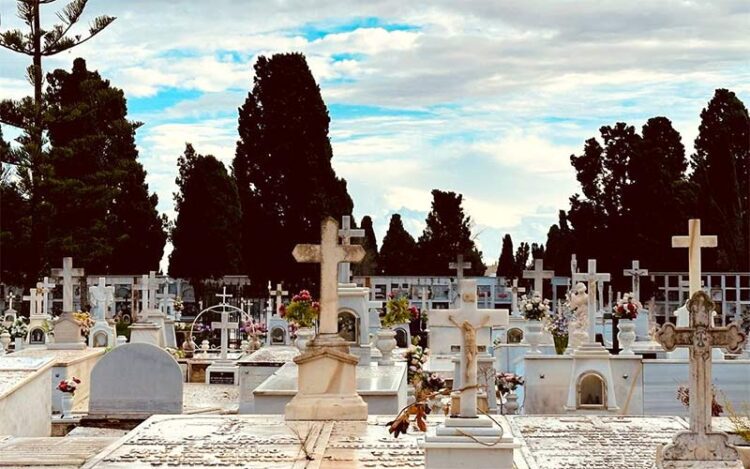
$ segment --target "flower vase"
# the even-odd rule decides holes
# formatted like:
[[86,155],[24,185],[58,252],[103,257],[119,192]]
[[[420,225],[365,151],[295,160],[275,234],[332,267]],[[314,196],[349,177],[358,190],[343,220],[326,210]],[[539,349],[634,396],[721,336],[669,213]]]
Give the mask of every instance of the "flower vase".
[[315,333],[314,328],[310,327],[302,327],[297,330],[297,337],[295,341],[296,346],[301,352],[305,352],[308,342],[314,337]]
[[7,353],[7,350],[11,340],[10,334],[6,331],[4,331],[0,336],[0,355]]
[[620,319],[618,325],[618,332],[617,336],[621,349],[619,355],[631,356],[635,355],[631,347],[635,341],[636,336],[635,331],[635,325],[632,319]]
[[516,415],[519,405],[517,400],[518,398],[514,391],[510,391],[509,393],[504,396],[505,402],[503,405],[505,415]]
[[61,418],[68,418],[72,417],[73,401],[73,395],[70,393],[64,392],[61,397]]
[[392,356],[392,352],[395,348],[397,344],[395,338],[396,332],[390,329],[380,329],[377,334],[376,348],[381,352],[381,357],[378,362],[379,365],[384,366],[390,366],[394,364],[394,361]]
[[569,337],[568,335],[553,335],[554,344],[555,348],[556,355],[563,355],[567,347],[568,347]]
[[24,338],[22,337],[15,337],[14,342],[14,351],[17,352],[23,349],[24,343]]
[[539,344],[541,343],[543,337],[542,330],[543,328],[542,321],[538,320],[528,320],[526,326],[526,331],[525,336],[526,340],[530,346],[529,354],[540,354],[542,353],[539,348]]

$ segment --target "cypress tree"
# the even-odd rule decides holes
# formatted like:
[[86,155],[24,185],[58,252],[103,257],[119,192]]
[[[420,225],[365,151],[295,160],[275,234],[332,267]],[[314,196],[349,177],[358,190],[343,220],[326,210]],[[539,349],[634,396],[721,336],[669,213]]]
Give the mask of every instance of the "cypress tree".
[[417,256],[417,245],[415,240],[404,228],[403,223],[399,214],[393,214],[391,217],[389,227],[383,241],[379,255],[379,260],[378,267],[381,274],[388,275],[413,275],[421,272],[416,264]]
[[496,273],[497,277],[503,277],[506,279],[510,279],[514,278],[515,270],[515,264],[513,254],[513,243],[510,234],[506,234],[503,238],[501,252],[499,257],[497,271]]
[[352,270],[354,275],[363,276],[370,276],[375,275],[378,271],[378,252],[377,241],[374,233],[372,220],[370,216],[364,216],[361,223],[361,227],[365,232],[365,238],[355,241],[364,247],[366,253],[363,261],[352,265]]
[[170,255],[169,274],[174,277],[188,278],[197,283],[202,280],[240,273],[242,263],[239,225],[241,220],[241,212],[238,192],[235,184],[223,164],[211,155],[204,156],[197,154],[191,144],[187,144],[184,154],[179,157],[178,162],[179,174],[176,180],[179,190],[175,195],[175,204],[178,215],[171,236],[174,249]]

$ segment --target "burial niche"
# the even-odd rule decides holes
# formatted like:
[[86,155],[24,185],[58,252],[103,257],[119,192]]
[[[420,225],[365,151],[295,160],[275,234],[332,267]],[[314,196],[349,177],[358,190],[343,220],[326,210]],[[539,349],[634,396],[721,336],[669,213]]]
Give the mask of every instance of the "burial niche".
[[278,326],[272,328],[271,333],[271,345],[285,345],[286,332],[285,328]]
[[408,334],[404,328],[395,329],[396,334],[395,338],[398,348],[408,348],[409,345],[408,340]]
[[357,342],[358,332],[357,322],[357,317],[352,311],[341,311],[338,315],[338,333],[343,339],[349,342]]
[[577,408],[582,409],[606,409],[607,395],[606,397],[607,388],[604,380],[599,374],[592,372],[581,374],[578,383],[578,388],[577,392],[578,398]]
[[93,343],[93,347],[107,347],[108,345],[108,338],[106,333],[102,331],[99,331],[94,334],[92,342]]
[[40,345],[45,344],[46,334],[42,328],[33,328],[29,333],[29,344],[34,345]]
[[523,331],[518,328],[511,328],[507,333],[507,344],[518,344],[522,342],[523,338]]

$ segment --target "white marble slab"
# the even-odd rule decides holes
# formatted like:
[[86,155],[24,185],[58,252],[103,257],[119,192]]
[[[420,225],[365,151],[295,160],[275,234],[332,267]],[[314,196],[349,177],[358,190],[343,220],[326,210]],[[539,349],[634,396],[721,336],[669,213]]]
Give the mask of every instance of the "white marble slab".
[[[368,366],[358,366],[356,372],[356,381],[357,391],[368,404],[368,414],[396,414],[406,403],[407,392],[406,373],[406,363],[397,361],[393,366],[379,366],[374,363]],[[283,414],[285,406],[297,392],[297,382],[298,374],[297,365],[292,362],[286,364],[253,391],[253,404],[251,409],[240,401],[240,412],[244,409],[249,413],[262,414]]]
[[0,357],[0,371],[36,371],[42,368],[53,360],[54,356],[37,357],[19,356],[13,353],[12,355]]

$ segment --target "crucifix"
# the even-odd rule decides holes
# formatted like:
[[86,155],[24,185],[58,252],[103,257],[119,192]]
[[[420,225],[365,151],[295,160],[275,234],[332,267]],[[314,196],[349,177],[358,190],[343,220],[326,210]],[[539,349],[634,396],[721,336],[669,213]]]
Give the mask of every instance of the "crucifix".
[[582,281],[587,282],[588,300],[588,339],[590,343],[596,343],[595,327],[597,298],[596,300],[597,284],[599,282],[610,281],[610,274],[606,273],[597,273],[596,259],[588,259],[588,272],[584,273],[573,273],[573,282]]
[[73,312],[73,281],[74,279],[78,280],[84,276],[84,269],[80,268],[73,268],[73,261],[72,257],[63,257],[63,267],[52,269],[51,273],[53,277],[62,278],[63,292],[63,313]]
[[534,259],[534,270],[523,270],[523,278],[528,279],[534,279],[534,292],[538,293],[539,295],[543,296],[543,283],[544,279],[552,279],[554,275],[554,271],[547,271],[543,270],[543,259]]
[[114,300],[114,286],[107,286],[105,277],[99,277],[98,285],[89,287],[89,296],[92,301],[92,305],[94,308],[94,316],[97,321],[104,321],[106,316],[106,312],[109,306]]
[[289,295],[289,291],[283,290],[282,283],[278,283],[274,292],[275,298],[275,316],[280,318],[281,314],[281,309],[283,305],[283,297]]
[[161,282],[156,278],[156,271],[150,271],[147,282],[148,290],[148,309],[155,309],[157,306],[156,298],[157,292]]
[[735,461],[739,455],[728,455],[727,436],[721,433],[712,432],[711,412],[713,396],[712,383],[712,348],[725,348],[731,353],[740,353],[747,336],[741,331],[735,322],[726,327],[712,327],[713,302],[705,292],[699,290],[692,294],[687,304],[689,312],[689,327],[677,327],[668,321],[656,332],[655,339],[666,351],[672,351],[679,347],[688,347],[690,359],[689,366],[690,373],[689,394],[690,398],[689,413],[690,432],[679,432],[671,444],[664,449],[664,460],[730,460],[721,457],[732,457]]
[[319,333],[333,338],[339,337],[338,332],[338,279],[337,272],[339,264],[343,262],[359,262],[364,258],[365,252],[364,247],[357,245],[338,245],[338,226],[335,220],[329,217],[322,222],[321,229],[321,244],[297,244],[292,253],[296,261],[302,263],[320,263],[321,267],[320,286],[320,314],[319,318],[320,324]]
[[688,248],[689,268],[689,293],[692,297],[693,294],[701,289],[701,248],[715,248],[718,244],[717,236],[709,236],[701,235],[701,224],[700,219],[689,219],[689,228],[687,236],[672,236],[672,248]]
[[640,302],[640,277],[647,276],[649,271],[646,269],[641,269],[639,264],[639,260],[633,260],[630,269],[623,269],[623,275],[632,277],[631,282],[631,289],[635,300]]
[[514,278],[512,282],[511,291],[511,312],[513,316],[519,316],[520,312],[518,309],[518,293],[526,293],[526,287],[518,287],[518,279]]
[[[352,238],[365,238],[365,231],[362,229],[353,229],[351,226],[351,217],[347,215],[342,217],[342,226],[338,231],[338,235],[341,240],[341,245],[350,245]],[[350,264],[347,262],[342,262],[338,267],[338,282],[344,284],[350,283],[351,279]]]
[[496,326],[509,326],[509,310],[497,309],[478,309],[477,300],[476,279],[464,279],[459,284],[459,290],[461,297],[461,309],[440,310],[440,314],[435,314],[430,319],[430,326],[455,326],[461,330],[461,347],[460,370],[462,377],[462,387],[460,395],[460,417],[465,418],[477,417],[477,395],[478,388],[477,381],[478,359],[477,329],[490,328]]
[[458,254],[455,262],[449,262],[449,269],[456,270],[456,275],[457,283],[459,283],[463,280],[464,276],[464,270],[471,269],[472,266],[470,262],[464,262],[464,257],[462,254]]
[[[220,329],[221,333],[221,341],[220,358],[223,362],[227,360],[228,346],[228,331],[231,329],[237,329],[239,326],[238,322],[229,322],[229,313],[224,306],[222,306],[221,317],[221,322],[212,322],[210,326],[214,329]],[[227,296],[225,292],[226,287],[224,287],[224,295],[218,294],[216,296]],[[221,305],[225,305],[225,299],[222,299]]]

